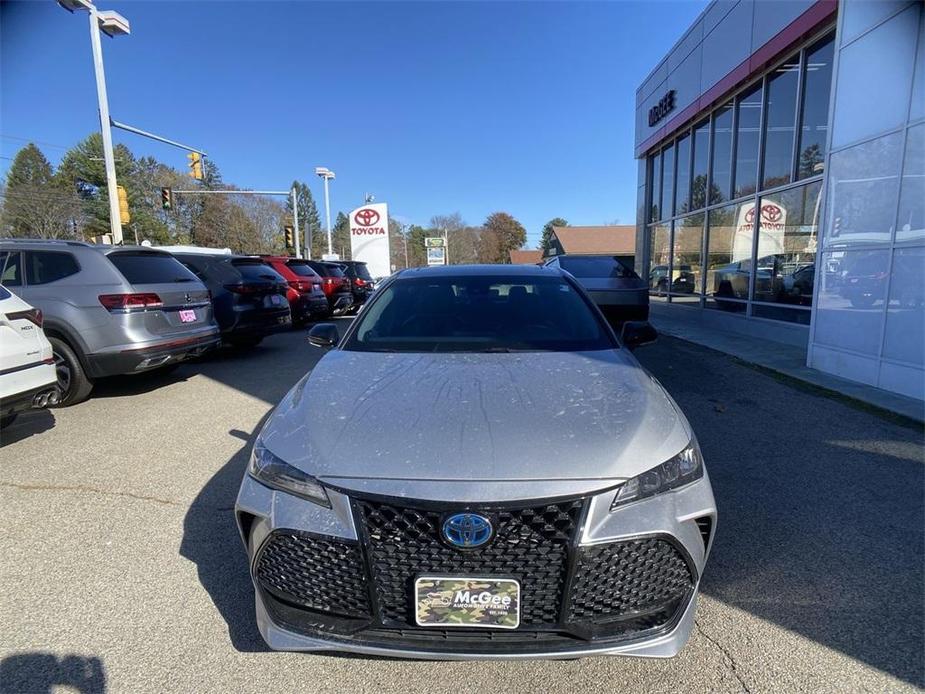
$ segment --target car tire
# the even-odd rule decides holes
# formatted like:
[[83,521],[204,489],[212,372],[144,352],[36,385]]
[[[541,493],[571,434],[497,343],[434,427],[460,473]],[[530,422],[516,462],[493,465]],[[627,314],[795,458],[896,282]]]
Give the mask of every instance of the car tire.
[[74,351],[67,343],[56,337],[49,337],[49,341],[52,347],[58,386],[61,392],[60,400],[55,407],[66,407],[82,402],[88,398],[93,388],[93,380],[88,377],[79,359]]
[[18,413],[11,413],[3,417],[0,417],[0,429],[4,429],[8,427],[16,420]]

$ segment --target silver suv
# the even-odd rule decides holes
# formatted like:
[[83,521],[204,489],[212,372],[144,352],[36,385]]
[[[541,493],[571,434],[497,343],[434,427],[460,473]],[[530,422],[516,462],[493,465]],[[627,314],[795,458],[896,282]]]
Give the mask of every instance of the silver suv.
[[216,346],[220,340],[208,291],[194,275],[168,253],[141,246],[99,246],[73,241],[2,239],[0,243],[0,282],[44,313],[44,330],[52,345],[62,405],[71,405],[88,398],[97,377],[137,373],[171,365]]

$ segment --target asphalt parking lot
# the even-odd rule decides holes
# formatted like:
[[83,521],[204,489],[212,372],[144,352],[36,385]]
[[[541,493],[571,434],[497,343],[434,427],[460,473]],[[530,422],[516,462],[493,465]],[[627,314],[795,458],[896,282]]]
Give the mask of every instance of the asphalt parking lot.
[[921,430],[780,381],[715,352],[667,337],[637,355],[671,392],[697,431],[712,479],[720,515],[716,540],[703,581],[696,631],[683,653],[669,661],[601,657],[565,662],[420,662],[268,652],[254,626],[252,588],[231,511],[255,431],[275,403],[323,353],[307,345],[301,331],[271,337],[251,353],[226,351],[167,375],[116,379],[99,385],[92,399],[78,406],[25,416],[4,433],[0,453],[0,692],[48,692],[66,684],[73,691],[308,691],[497,692],[912,691],[923,685],[923,585],[925,472]]

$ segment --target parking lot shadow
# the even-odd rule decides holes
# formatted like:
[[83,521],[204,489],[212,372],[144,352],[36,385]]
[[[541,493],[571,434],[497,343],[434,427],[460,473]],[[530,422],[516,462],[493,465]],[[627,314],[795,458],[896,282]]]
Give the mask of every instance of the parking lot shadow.
[[922,598],[925,593],[925,474],[922,428],[905,426],[816,393],[806,392],[735,362],[732,358],[679,340],[664,339],[657,345],[639,352],[640,359],[666,387],[688,416],[701,444],[713,487],[719,513],[716,537],[701,585],[705,594],[841,652],[910,683],[925,685],[925,617]]
[[24,412],[19,415],[12,425],[0,431],[0,448],[52,429],[55,425],[55,417],[51,410],[43,409]]
[[184,531],[179,554],[196,564],[199,579],[226,623],[232,644],[238,651],[249,652],[268,650],[256,627],[254,611],[254,595],[244,551],[234,520],[233,509],[237,493],[253,442],[263,423],[263,418],[250,434],[234,430],[228,434],[242,440],[242,447],[206,484],[191,505],[184,519]]
[[7,656],[0,663],[0,694],[51,694],[61,687],[65,687],[80,694],[100,694],[106,691],[106,677],[102,662],[99,658],[71,654],[60,657],[52,653],[44,652],[26,652]]

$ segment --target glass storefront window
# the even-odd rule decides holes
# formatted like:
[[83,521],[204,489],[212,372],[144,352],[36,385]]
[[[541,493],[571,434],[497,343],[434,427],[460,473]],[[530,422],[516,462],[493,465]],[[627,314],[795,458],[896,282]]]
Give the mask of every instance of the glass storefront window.
[[922,242],[925,237],[925,124],[920,124],[908,129],[901,185],[898,222],[896,234],[896,242]]
[[896,204],[899,182],[899,164],[904,135],[900,131],[835,153],[831,156],[827,190],[827,217],[825,243],[826,247],[890,242],[896,211]]
[[650,294],[657,296],[666,296],[668,292],[668,278],[670,270],[670,225],[664,224],[650,227],[649,269],[648,280]]
[[799,155],[797,171],[797,178],[802,179],[823,173],[828,125],[828,114],[833,62],[834,39],[830,37],[806,52],[802,106],[802,119],[798,149]]
[[707,254],[705,266],[707,306],[730,311],[744,311],[747,298],[751,265],[751,226],[744,222],[745,210],[743,205],[728,205],[708,212],[708,237]]
[[889,301],[886,322],[883,352],[884,357],[915,364],[919,366],[925,365],[925,312],[922,307],[925,303],[925,283],[922,278],[925,273],[925,246],[924,247],[898,248],[894,251]]
[[758,218],[757,260],[755,266],[755,281],[753,301],[809,307],[812,303],[815,274],[815,257],[817,242],[821,180],[806,185],[762,197],[759,204],[760,214],[750,216]]
[[675,201],[675,214],[684,214],[688,212],[690,208],[689,196],[690,192],[691,139],[690,135],[685,135],[677,141],[677,171]]
[[647,174],[648,182],[648,187],[651,192],[651,206],[648,221],[654,222],[659,220],[660,208],[661,174],[660,168],[661,162],[660,154],[657,153],[649,158],[648,170]]
[[794,133],[799,74],[799,59],[795,58],[778,67],[768,78],[767,89],[767,104],[764,129],[765,134],[762,188],[766,189],[783,185],[791,181]]
[[756,192],[757,178],[762,91],[760,83],[737,99],[737,135],[734,192],[733,197],[737,198]]
[[713,150],[711,168],[710,204],[717,204],[729,199],[731,183],[731,166],[733,123],[733,112],[731,104],[718,110],[714,116],[713,123]]
[[691,210],[703,209],[707,203],[707,174],[709,155],[709,136],[710,130],[709,119],[694,127],[693,134],[693,152],[692,156],[693,166],[691,185]]
[[879,352],[890,255],[890,250],[836,250],[822,253],[822,264],[818,278],[820,285],[815,313],[816,320],[814,342],[874,356]]
[[672,278],[669,288],[675,302],[688,298],[695,298],[698,302],[702,287],[703,266],[702,254],[703,230],[705,215],[701,213],[692,215],[676,221],[674,227],[672,270]]
[[674,165],[675,159],[674,146],[672,145],[665,149],[662,154],[662,193],[661,197],[662,203],[662,207],[659,211],[661,219],[673,216],[673,211],[672,202],[674,198]]

